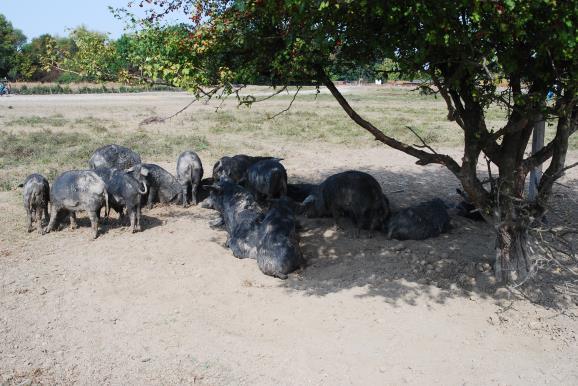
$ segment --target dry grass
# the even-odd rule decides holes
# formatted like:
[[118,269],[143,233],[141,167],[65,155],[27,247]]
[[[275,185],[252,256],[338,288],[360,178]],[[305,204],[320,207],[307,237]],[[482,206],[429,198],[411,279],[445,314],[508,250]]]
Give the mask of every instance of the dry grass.
[[[85,167],[92,151],[103,144],[117,143],[135,148],[147,160],[172,160],[182,149],[204,150],[209,159],[248,148],[259,153],[261,143],[279,143],[280,148],[284,142],[338,144],[358,149],[382,145],[375,142],[369,134],[357,126],[343,111],[331,95],[325,89],[318,95],[312,87],[304,88],[289,111],[272,119],[274,115],[287,108],[293,96],[293,90],[249,107],[239,107],[233,96],[224,101],[214,100],[209,104],[195,103],[188,110],[166,122],[140,125],[143,120],[152,116],[168,117],[190,102],[191,97],[184,93],[151,93],[124,95],[102,94],[94,95],[14,96],[3,99],[0,108],[0,118],[3,123],[0,136],[0,190],[11,189],[28,174],[37,171],[52,177],[65,169]],[[347,87],[342,90],[354,108],[363,116],[389,135],[409,143],[419,142],[407,127],[409,126],[434,147],[459,147],[464,140],[459,126],[446,120],[447,111],[442,99],[422,95],[405,87]],[[489,128],[497,128],[504,124],[505,112],[493,107],[487,113]],[[272,91],[260,87],[252,87],[242,92],[254,94],[260,99]],[[547,138],[552,136],[553,128],[549,128]]]

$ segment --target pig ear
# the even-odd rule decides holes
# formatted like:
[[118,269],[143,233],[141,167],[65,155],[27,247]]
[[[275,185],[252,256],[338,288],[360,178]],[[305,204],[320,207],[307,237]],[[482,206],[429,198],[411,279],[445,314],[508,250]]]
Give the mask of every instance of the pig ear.
[[144,176],[147,176],[149,174],[149,170],[147,168],[143,167],[141,167],[140,174]]

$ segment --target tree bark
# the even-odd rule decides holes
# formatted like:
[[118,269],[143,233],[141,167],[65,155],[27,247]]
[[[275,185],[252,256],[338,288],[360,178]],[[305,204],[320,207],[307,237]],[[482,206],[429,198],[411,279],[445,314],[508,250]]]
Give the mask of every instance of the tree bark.
[[496,254],[496,260],[494,268],[496,279],[504,283],[508,283],[521,282],[527,279],[532,270],[532,263],[528,247],[528,229],[529,228],[511,223],[504,223],[499,225],[497,231]]

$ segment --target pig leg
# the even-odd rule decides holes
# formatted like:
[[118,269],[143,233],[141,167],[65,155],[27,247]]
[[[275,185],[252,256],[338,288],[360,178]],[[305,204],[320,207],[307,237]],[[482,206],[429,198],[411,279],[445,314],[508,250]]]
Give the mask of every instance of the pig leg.
[[141,232],[139,231],[143,231],[142,230],[140,222],[141,218],[141,208],[139,204],[136,208],[136,231]]
[[98,219],[96,211],[89,211],[88,214],[91,223],[91,227],[93,232],[93,238],[96,239],[98,235]]
[[51,211],[50,220],[48,224],[44,230],[46,234],[53,230],[57,219],[59,210],[58,209],[56,206],[57,205],[51,205]]
[[153,201],[157,194],[157,190],[156,187],[150,186],[149,189],[147,202],[147,206],[149,210],[152,209],[153,205]]
[[193,183],[192,186],[192,203],[193,205],[197,205],[197,198],[198,184]]
[[44,232],[42,225],[42,210],[38,209],[37,211],[36,209],[36,217],[37,225],[36,223],[38,233],[43,236]]
[[127,207],[128,213],[128,215],[130,219],[130,225],[132,230],[132,234],[136,232],[136,211],[132,208],[128,209]]
[[338,209],[334,208],[331,211],[334,222],[334,225],[336,229],[337,230],[341,229],[341,228],[338,221],[340,216],[340,212]]
[[70,230],[75,230],[77,227],[75,212],[71,211],[70,211],[69,215],[70,219]]
[[[119,212],[117,212],[119,216],[118,215],[118,220],[121,225],[123,225],[125,221],[125,217],[124,210],[122,207]],[[116,209],[115,210],[116,212]]]
[[33,231],[32,222],[32,214],[30,209],[27,205],[26,207],[27,223],[27,230],[29,233]]
[[186,185],[183,185],[182,196],[182,202],[183,208],[186,208],[188,203],[187,201],[188,191],[188,184],[184,184]]
[[351,217],[351,219],[355,229],[353,232],[353,238],[360,238],[361,230],[361,222],[355,215]]
[[44,219],[47,223],[49,220],[49,215],[48,208],[48,204],[45,204],[43,209],[44,213]]

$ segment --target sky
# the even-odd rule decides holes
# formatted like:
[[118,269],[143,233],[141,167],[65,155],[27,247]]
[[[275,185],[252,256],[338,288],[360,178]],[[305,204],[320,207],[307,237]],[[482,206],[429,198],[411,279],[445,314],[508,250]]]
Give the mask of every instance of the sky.
[[[13,27],[21,30],[29,41],[33,38],[46,33],[53,35],[68,36],[68,29],[74,28],[80,25],[84,25],[90,30],[110,33],[111,38],[117,39],[124,33],[124,22],[114,18],[107,7],[126,7],[130,0],[0,0],[0,12],[12,23]],[[133,7],[129,10],[140,11],[139,7]],[[172,21],[176,20],[175,16]]]

